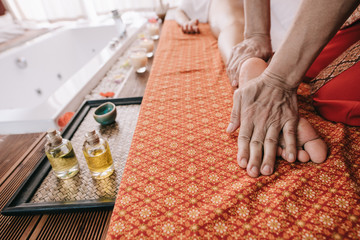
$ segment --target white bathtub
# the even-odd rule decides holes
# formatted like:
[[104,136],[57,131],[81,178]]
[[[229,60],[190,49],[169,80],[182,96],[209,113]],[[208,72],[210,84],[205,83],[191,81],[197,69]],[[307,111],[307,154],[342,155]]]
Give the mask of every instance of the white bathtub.
[[127,37],[114,47],[109,43],[116,37],[117,33],[114,25],[79,27],[69,27],[53,31],[18,47],[11,49],[0,54],[0,134],[43,132],[50,128],[57,128],[57,120],[63,113],[76,110],[83,101],[84,96],[91,91],[125,49],[129,46],[145,23],[145,19],[139,19],[127,28]]

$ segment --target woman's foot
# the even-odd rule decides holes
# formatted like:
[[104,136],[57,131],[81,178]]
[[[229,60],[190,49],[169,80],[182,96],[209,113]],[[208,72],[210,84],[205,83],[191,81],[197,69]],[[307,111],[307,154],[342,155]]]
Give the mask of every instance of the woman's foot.
[[[327,156],[327,147],[325,143],[318,135],[315,130],[307,120],[303,118],[300,118],[297,130],[297,138],[298,148],[297,159],[302,162],[307,162],[310,160],[316,163],[321,163],[325,161]],[[277,154],[278,156],[282,156],[285,160],[284,140],[281,134],[280,142]]]
[[[327,146],[323,140],[319,137],[315,130],[307,120],[303,118],[300,118],[297,130],[297,138],[298,146],[297,159],[301,162],[307,162],[310,160],[315,163],[321,163],[325,161],[327,156]],[[280,137],[279,145],[277,153],[277,156],[281,156],[285,160],[285,152],[284,139],[282,135]],[[273,171],[271,167],[267,169],[262,168],[260,172],[264,175],[270,175]],[[239,163],[240,167],[245,168],[247,167],[247,163]]]
[[[299,149],[297,155],[297,159],[302,162],[307,162],[311,160],[316,163],[320,163],[326,160],[327,152],[327,147],[325,143],[318,135],[315,130],[307,120],[303,118],[300,118],[297,130],[297,136]],[[248,81],[258,76],[265,70],[267,66],[266,62],[259,58],[250,58],[243,63],[240,73],[239,80],[239,85],[240,87]],[[261,175],[270,175],[273,173],[275,161],[271,165],[267,164],[261,164],[260,171]],[[285,159],[286,151],[284,148],[284,140],[282,134],[280,137],[279,146],[277,154]],[[250,170],[253,166],[251,166],[245,161],[240,161],[239,164],[241,168],[247,168],[248,174],[253,177],[255,177]]]

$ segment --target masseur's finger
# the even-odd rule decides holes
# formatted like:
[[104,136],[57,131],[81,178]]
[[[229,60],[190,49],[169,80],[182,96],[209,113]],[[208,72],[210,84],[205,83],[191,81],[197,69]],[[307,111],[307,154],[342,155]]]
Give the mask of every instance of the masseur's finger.
[[260,171],[262,175],[270,175],[273,173],[277,152],[278,144],[278,140],[280,131],[280,127],[271,125],[268,130],[266,134],[266,136],[264,144],[264,156]]
[[234,92],[233,99],[233,106],[230,118],[230,122],[226,130],[227,133],[231,133],[235,131],[240,125],[240,117],[241,99],[241,94],[239,90],[237,90]]
[[259,123],[259,125],[255,127],[250,143],[250,156],[247,168],[248,175],[252,177],[258,177],[260,173],[260,168],[262,161],[262,159],[264,143],[265,134],[263,124]]
[[236,78],[232,83],[232,87],[235,89],[239,87],[241,87],[240,76],[241,69],[244,62],[250,58],[250,56],[244,54],[239,58],[237,59],[236,66],[234,74],[235,74]]
[[[297,146],[297,159],[301,162],[308,162],[310,159],[310,157],[308,153],[304,150],[303,150],[301,146]],[[281,156],[284,160],[286,160],[285,149],[285,144],[283,135],[281,135],[280,138],[277,151],[277,156]],[[298,139],[297,145],[298,144],[301,143]]]
[[186,33],[191,33],[191,25],[188,23],[186,26]]
[[285,142],[285,159],[289,162],[293,162],[296,160],[297,152],[296,132],[297,126],[297,121],[295,120],[290,120],[286,122],[283,128],[283,134]]
[[187,33],[191,33],[192,31],[192,27],[189,23],[187,26]]
[[249,146],[253,129],[254,126],[253,126],[252,122],[248,121],[243,121],[242,120],[241,125],[239,132],[238,141],[238,148],[237,161],[240,167],[245,168],[247,167],[249,161],[250,153],[250,148]]
[[193,28],[194,33],[199,33],[199,29],[198,26],[194,25]]
[[195,30],[193,25],[191,25],[189,26],[190,30],[189,33],[193,34],[194,32],[195,34]]
[[235,88],[238,86],[238,79],[239,75],[236,73],[240,72],[238,71],[239,65],[242,60],[243,56],[243,52],[245,49],[247,47],[240,44],[239,46],[233,47],[232,53],[229,63],[228,61],[227,71],[229,78],[230,78],[232,87]]

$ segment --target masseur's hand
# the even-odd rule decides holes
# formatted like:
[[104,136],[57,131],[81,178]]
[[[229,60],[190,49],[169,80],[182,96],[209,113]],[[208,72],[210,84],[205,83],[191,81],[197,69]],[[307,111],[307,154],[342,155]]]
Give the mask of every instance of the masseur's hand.
[[183,24],[182,25],[181,27],[183,32],[186,33],[192,34],[193,33],[197,33],[201,32],[199,30],[199,26],[198,28],[199,20],[197,19],[192,20],[188,21]]
[[266,70],[258,77],[245,83],[238,89],[234,92],[233,107],[231,115],[230,123],[227,129],[227,133],[231,133],[240,127],[238,139],[238,150],[237,159],[239,166],[246,169],[250,177],[258,177],[260,173],[264,175],[269,175],[273,173],[277,150],[279,135],[282,130],[285,141],[285,157],[287,161],[294,162],[297,156],[296,147],[296,133],[298,117],[296,91],[276,76]]
[[233,47],[232,53],[227,63],[227,72],[231,85],[235,90],[238,86],[239,82],[239,75],[242,64],[248,59],[253,57],[257,57],[262,59],[266,62],[272,55],[272,50],[270,38],[267,34],[263,35],[256,35],[248,37],[243,41]]

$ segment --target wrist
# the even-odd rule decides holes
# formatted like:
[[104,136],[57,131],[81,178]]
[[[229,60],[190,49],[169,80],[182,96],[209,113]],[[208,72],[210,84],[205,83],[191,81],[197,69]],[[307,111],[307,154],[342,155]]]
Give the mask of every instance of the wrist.
[[[288,48],[284,46],[276,52],[272,58],[269,65],[267,69],[268,74],[276,78],[285,82],[289,88],[297,88],[301,82],[302,78],[305,73],[306,68],[305,63],[308,62],[303,60],[307,58],[303,56],[306,51],[301,48],[296,49],[295,47],[290,47]],[[302,50],[303,54],[299,51]]]
[[273,87],[282,89],[286,91],[296,91],[298,87],[299,84],[294,84],[291,82],[289,82],[287,77],[283,76],[271,71],[268,66],[263,73],[264,76],[266,76],[266,80],[265,84],[269,85]]
[[248,39],[256,37],[263,38],[269,40],[270,40],[270,34],[266,32],[255,32],[245,31],[244,34],[244,39]]

